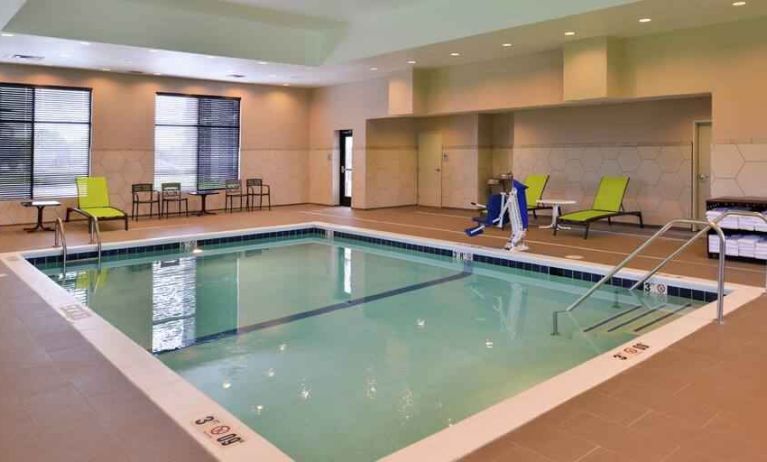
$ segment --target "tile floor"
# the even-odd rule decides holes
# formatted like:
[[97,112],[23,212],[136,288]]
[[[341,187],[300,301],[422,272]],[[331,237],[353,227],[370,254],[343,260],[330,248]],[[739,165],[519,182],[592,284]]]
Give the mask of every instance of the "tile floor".
[[[767,460],[762,417],[767,411],[767,343],[767,299],[758,299],[729,316],[724,326],[711,325],[621,375],[585,393],[471,455],[466,460],[489,461],[752,461]],[[10,275],[0,279],[0,386],[6,392],[0,395],[0,426],[13,430],[0,433],[0,444],[9,460],[150,460],[154,461],[207,460],[208,455],[50,309],[27,287]],[[500,230],[490,230],[486,235],[470,240],[462,232],[469,224],[470,212],[412,207],[364,211],[308,205],[276,208],[272,211],[132,222],[132,229],[126,232],[105,224],[105,242],[313,221],[322,221],[501,248],[506,238]],[[609,232],[605,226],[585,242],[577,232],[562,233],[554,239],[549,230],[530,229],[529,240],[533,252],[556,256],[578,256],[586,261],[615,264],[649,235],[633,227],[616,226]],[[716,273],[716,262],[705,257],[705,242],[687,249],[665,272],[712,279]],[[51,233],[27,234],[18,227],[0,227],[0,252],[49,247],[53,238]],[[764,266],[745,263],[728,263],[728,281],[763,287],[765,279]],[[638,268],[651,268],[681,240],[673,238],[658,242],[630,266]],[[66,227],[70,246],[88,241],[83,223],[71,223]],[[81,427],[89,428],[93,434],[72,430]],[[34,444],[21,436],[36,435]]]

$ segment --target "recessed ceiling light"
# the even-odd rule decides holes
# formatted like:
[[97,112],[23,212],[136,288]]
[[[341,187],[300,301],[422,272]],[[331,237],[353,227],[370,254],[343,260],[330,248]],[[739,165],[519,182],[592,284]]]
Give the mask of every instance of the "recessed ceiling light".
[[90,42],[82,41],[78,43],[82,44],[80,45],[86,46],[90,46],[91,44]]
[[288,83],[283,83],[282,86],[288,87],[291,85]]
[[576,34],[576,33],[572,31],[568,31],[563,34],[566,36],[575,36]]
[[111,70],[111,68],[101,68],[101,71],[108,72],[112,71]]
[[371,67],[370,70],[373,71],[378,71],[379,68],[377,67]]
[[269,64],[268,62],[264,61],[258,61],[257,64],[261,65],[265,65]]
[[409,64],[416,64],[416,61],[414,60],[410,60],[406,62]]
[[14,34],[10,33],[4,33],[0,34],[3,37],[14,37]]
[[503,43],[502,46],[505,47],[511,47],[514,45],[511,43]]
[[208,55],[204,57],[207,59],[213,59],[216,57]]
[[748,3],[745,1],[735,1],[737,2],[733,2],[732,5],[737,7],[742,6],[744,6]]
[[638,22],[643,23],[648,23],[652,21],[652,19],[650,18],[642,18],[638,20],[640,21]]
[[164,74],[160,73],[153,73],[153,75],[157,76],[161,76]]
[[449,56],[456,57],[460,56],[460,53],[457,52],[453,52],[449,54],[451,55]]
[[151,50],[147,50],[151,53],[157,53],[160,51],[156,49],[149,49]]

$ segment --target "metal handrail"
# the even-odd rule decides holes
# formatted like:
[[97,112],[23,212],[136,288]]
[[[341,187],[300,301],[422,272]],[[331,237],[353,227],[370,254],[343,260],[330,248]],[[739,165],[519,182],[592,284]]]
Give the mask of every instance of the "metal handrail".
[[54,231],[54,247],[59,247],[61,244],[62,250],[62,259],[63,263],[62,267],[62,271],[65,275],[66,270],[68,251],[63,221],[60,217],[57,217],[55,224]]
[[[670,255],[654,268],[646,273],[640,280],[631,287],[631,290],[634,290],[641,286],[649,279],[657,273],[664,266],[670,261],[687,248],[697,239],[707,232],[713,226],[707,226],[700,231],[676,251]],[[758,212],[736,211],[727,211],[715,219],[708,222],[713,225],[717,225],[725,218],[729,216],[744,216],[758,218],[765,222],[767,225],[767,217]]]
[[[717,318],[719,323],[723,323],[723,313],[726,239],[718,223],[728,214],[724,214],[713,221],[707,221],[684,219],[678,219],[670,221],[617,265],[585,293],[564,310],[552,312],[553,320],[553,330],[552,335],[558,335],[558,316],[563,313],[569,313],[579,306],[588,298],[611,279],[641,252],[675,225],[684,224],[703,226],[705,227],[680,248],[667,258],[651,272],[656,272],[703,234],[713,228],[720,238],[720,248],[718,278],[718,297]],[[637,288],[637,283],[632,288]],[[647,277],[642,279],[646,281]]]
[[99,222],[98,218],[94,215],[86,211],[79,208],[71,208],[70,210],[85,216],[89,221],[90,244],[94,244],[94,237],[95,235],[97,246],[97,258],[99,267],[101,263],[102,246],[102,242],[101,238]]

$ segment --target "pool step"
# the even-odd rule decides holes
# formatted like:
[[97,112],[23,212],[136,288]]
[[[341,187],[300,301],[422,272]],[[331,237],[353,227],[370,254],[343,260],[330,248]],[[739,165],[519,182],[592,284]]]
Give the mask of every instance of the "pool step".
[[584,329],[583,333],[629,333],[633,335],[637,335],[642,333],[648,329],[669,320],[673,317],[678,317],[684,311],[692,306],[692,304],[677,305],[664,303],[656,307],[648,307],[642,304],[631,307],[598,322]]

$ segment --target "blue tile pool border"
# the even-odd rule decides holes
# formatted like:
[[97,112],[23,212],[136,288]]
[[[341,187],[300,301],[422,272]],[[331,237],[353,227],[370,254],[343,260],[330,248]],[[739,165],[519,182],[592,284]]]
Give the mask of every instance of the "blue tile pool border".
[[[259,232],[216,238],[198,239],[196,242],[199,247],[227,244],[242,244],[274,239],[289,239],[315,237],[325,238],[331,233],[333,238],[342,239],[436,256],[455,257],[456,251],[449,249],[342,231],[328,231],[315,225],[310,227],[268,232]],[[602,274],[576,270],[485,255],[470,253],[470,261],[484,264],[540,273],[547,275],[591,282],[596,282],[603,278]],[[160,252],[177,252],[183,250],[185,242],[171,243],[103,250],[102,257],[125,256],[147,256]],[[667,295],[704,302],[714,302],[717,298],[717,293],[713,292],[669,285],[667,289]],[[26,259],[34,266],[62,263],[62,255],[31,257]],[[611,287],[630,288],[637,279],[614,277],[608,283]],[[69,263],[97,258],[95,251],[68,254]]]

